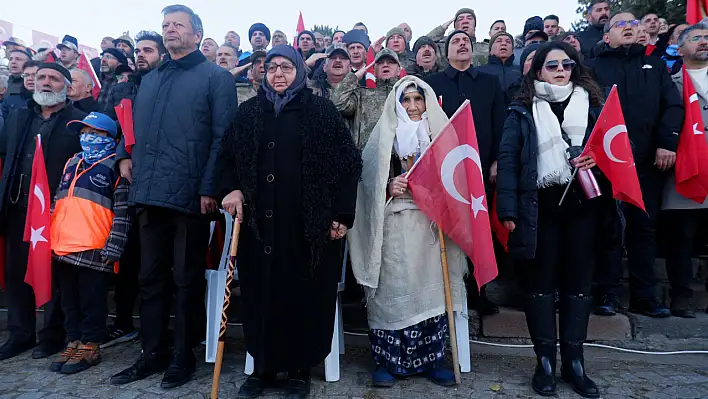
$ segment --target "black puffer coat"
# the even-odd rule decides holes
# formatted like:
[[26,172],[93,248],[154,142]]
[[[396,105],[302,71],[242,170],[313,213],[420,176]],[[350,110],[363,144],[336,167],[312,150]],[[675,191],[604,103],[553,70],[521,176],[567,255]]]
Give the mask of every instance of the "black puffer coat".
[[[216,162],[224,133],[237,108],[237,93],[230,73],[207,60],[200,51],[196,51],[178,60],[167,59],[161,66],[144,77],[134,103],[134,127],[136,144],[133,148],[133,177],[130,196],[130,204],[163,207],[191,214],[201,213],[200,196],[217,196]],[[121,152],[120,158],[125,158],[127,154]]]
[[[508,118],[505,123],[498,160],[497,191],[497,212],[500,221],[513,221],[516,225],[515,230],[510,234],[508,243],[509,253],[516,259],[534,259],[536,251],[536,234],[538,218],[537,157],[537,137],[531,109],[514,100],[509,108]],[[584,142],[588,140],[601,110],[590,108],[588,125]]]

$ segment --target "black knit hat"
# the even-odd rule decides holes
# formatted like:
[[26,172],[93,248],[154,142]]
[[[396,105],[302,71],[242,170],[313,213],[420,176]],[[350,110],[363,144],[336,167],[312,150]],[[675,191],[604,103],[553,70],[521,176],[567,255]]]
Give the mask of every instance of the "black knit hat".
[[128,64],[128,60],[127,57],[123,51],[119,49],[115,48],[109,48],[105,50],[104,50],[101,55],[108,53],[109,54],[113,56],[118,60],[120,64]]
[[472,40],[469,35],[465,31],[461,30],[457,30],[453,32],[448,36],[448,37],[445,44],[445,54],[449,54],[448,52],[450,43],[453,37],[458,34],[463,34],[467,36],[472,42]]
[[298,34],[297,38],[297,42],[299,45],[299,38],[304,35],[309,35],[311,38],[313,43],[316,42],[315,36],[314,35],[311,31],[307,30],[304,30]]
[[532,43],[525,47],[522,52],[519,61],[522,68],[525,63],[526,60],[530,54],[538,49],[543,44],[539,43]]
[[418,51],[425,45],[431,45],[434,50],[437,54],[437,46],[434,40],[427,36],[420,36],[422,37],[418,38],[414,44],[413,51],[413,55],[417,55]]
[[268,27],[262,23],[255,23],[250,27],[249,32],[249,42],[252,37],[255,31],[259,31],[263,33],[268,41],[272,40],[271,39],[271,33]]
[[57,63],[43,63],[38,66],[38,71],[44,69],[52,69],[62,74],[67,80],[71,81],[71,75],[69,71],[64,67],[61,65]]
[[369,48],[371,44],[368,36],[364,31],[354,29],[346,33],[343,38],[343,41],[347,46],[351,44],[356,43],[362,44],[365,48]]
[[544,28],[543,20],[539,16],[535,16],[526,20],[524,27],[523,34],[522,34],[525,38],[528,32],[533,30],[542,31]]

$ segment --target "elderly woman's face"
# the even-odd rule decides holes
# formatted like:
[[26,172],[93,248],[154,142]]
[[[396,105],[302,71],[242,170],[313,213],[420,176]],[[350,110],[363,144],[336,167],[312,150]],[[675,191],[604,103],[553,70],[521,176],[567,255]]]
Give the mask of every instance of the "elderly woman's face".
[[401,101],[402,105],[406,111],[409,117],[413,121],[418,121],[422,120],[422,115],[426,110],[426,106],[424,98],[417,90],[405,93]]
[[280,56],[275,56],[265,66],[267,80],[269,84],[276,92],[280,94],[284,93],[286,89],[292,85],[296,77],[297,71],[295,65],[287,58]]

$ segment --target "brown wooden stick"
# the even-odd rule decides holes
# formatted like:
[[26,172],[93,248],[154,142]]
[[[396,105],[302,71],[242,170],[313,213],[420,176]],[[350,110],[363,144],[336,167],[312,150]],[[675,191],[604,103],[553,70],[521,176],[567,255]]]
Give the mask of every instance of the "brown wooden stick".
[[438,233],[440,244],[440,248],[442,263],[442,270],[444,286],[445,304],[448,320],[452,355],[453,359],[453,369],[456,383],[461,385],[461,380],[457,342],[452,300],[451,289],[448,267],[445,238],[442,230],[438,225]]
[[235,270],[235,264],[234,264],[238,249],[238,244],[240,232],[240,223],[236,219],[234,223],[230,248],[230,258],[228,264],[226,285],[225,290],[224,303],[222,309],[222,314],[216,360],[213,377],[211,399],[217,399],[219,390],[221,369],[223,360],[224,344],[223,338],[226,331],[228,318],[227,314],[227,310],[230,304],[230,299],[231,293],[230,286],[233,281]]

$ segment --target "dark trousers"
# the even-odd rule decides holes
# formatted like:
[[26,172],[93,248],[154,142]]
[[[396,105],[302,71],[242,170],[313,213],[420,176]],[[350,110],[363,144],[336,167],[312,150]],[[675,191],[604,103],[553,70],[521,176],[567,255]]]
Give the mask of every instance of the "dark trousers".
[[119,272],[114,276],[115,286],[114,300],[116,305],[116,318],[114,323],[116,327],[126,331],[131,331],[134,329],[133,318],[133,313],[136,300],[140,291],[138,281],[138,274],[140,269],[141,253],[139,230],[139,222],[136,220],[131,228],[125,249],[119,264]]
[[141,307],[140,314],[144,354],[163,353],[167,350],[166,334],[172,301],[171,286],[173,280],[175,287],[175,298],[174,302],[175,318],[174,351],[176,355],[185,355],[197,344],[197,340],[205,333],[204,315],[206,310],[204,306],[206,258],[209,235],[209,221],[203,218],[184,214],[162,208],[150,207],[140,212],[139,216],[141,252],[141,267],[139,273],[139,281],[141,297]]
[[61,306],[65,316],[65,326],[68,341],[80,340],[84,343],[93,342],[91,343],[101,342],[106,333],[106,320],[108,315],[107,300],[108,288],[110,281],[111,273],[99,271],[84,267],[76,266],[56,261],[54,266],[61,295]]
[[[656,297],[656,280],[654,272],[654,267],[656,256],[656,228],[662,192],[665,181],[665,175],[652,166],[637,168],[645,206],[647,213],[629,203],[622,203],[621,208],[626,221],[625,238],[625,244],[629,262],[630,282],[630,297],[632,301],[647,299],[652,299]],[[622,248],[611,248],[604,251],[597,277],[598,286],[597,290],[599,295],[613,295],[621,298],[622,290],[621,280],[622,276]]]
[[670,294],[672,300],[679,298],[693,298],[693,291],[690,286],[693,276],[692,260],[695,239],[698,231],[699,225],[708,215],[708,209],[698,209],[696,210],[669,210],[665,212],[669,222],[669,231],[668,238],[670,242],[667,249],[666,264],[667,272],[671,287]]
[[547,188],[539,189],[539,210],[536,237],[536,254],[534,259],[526,262],[522,267],[525,290],[531,294],[554,294],[557,290],[561,296],[572,295],[589,295],[595,260],[595,243],[597,235],[597,199],[580,203],[569,195],[559,208],[558,203],[563,191],[561,187],[554,186]]
[[[6,232],[6,249],[5,272],[6,291],[8,314],[8,329],[11,335],[11,339],[19,342],[29,340],[34,341],[36,337],[36,313],[34,293],[32,287],[24,282],[27,267],[29,244],[23,241],[26,212],[24,207],[11,205],[7,211]],[[63,327],[64,315],[59,304],[59,294],[54,283],[55,289],[51,300],[44,307],[44,327],[39,333],[39,342],[56,342],[65,343],[65,332]]]

